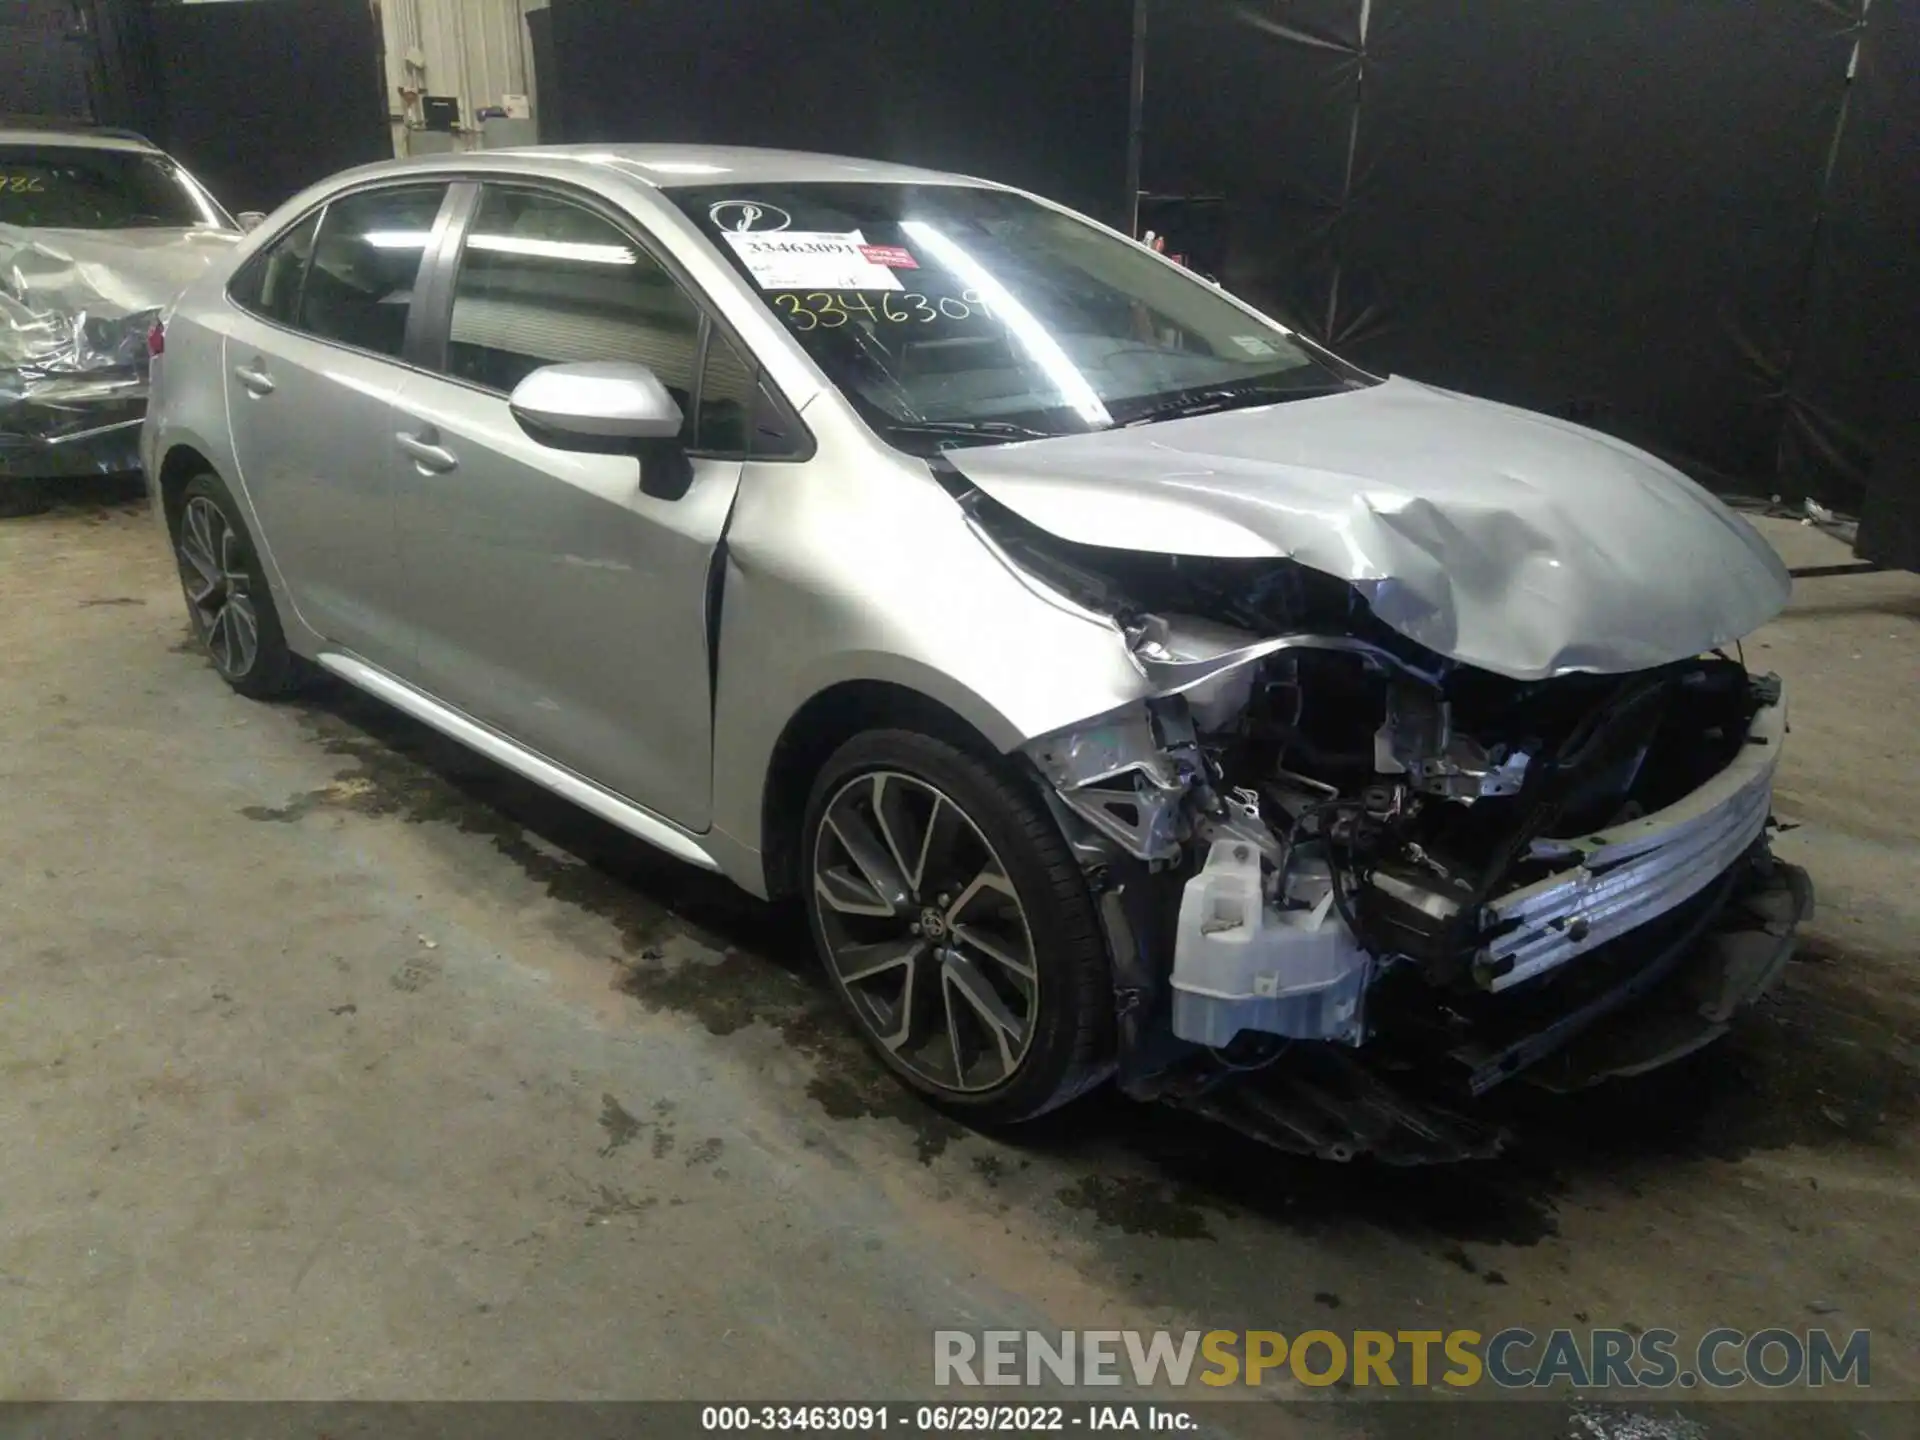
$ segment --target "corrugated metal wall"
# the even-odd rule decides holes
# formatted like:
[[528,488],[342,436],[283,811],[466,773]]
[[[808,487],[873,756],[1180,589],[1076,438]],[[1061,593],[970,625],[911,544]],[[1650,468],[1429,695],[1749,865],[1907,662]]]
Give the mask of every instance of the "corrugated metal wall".
[[[478,147],[476,114],[480,107],[498,104],[505,94],[532,94],[531,66],[528,61],[524,10],[538,6],[526,0],[378,0],[385,42],[389,105],[394,124],[396,153],[408,154],[409,131],[420,124],[419,94],[458,96],[464,130],[456,142],[461,149]],[[415,92],[403,107],[401,90]]]

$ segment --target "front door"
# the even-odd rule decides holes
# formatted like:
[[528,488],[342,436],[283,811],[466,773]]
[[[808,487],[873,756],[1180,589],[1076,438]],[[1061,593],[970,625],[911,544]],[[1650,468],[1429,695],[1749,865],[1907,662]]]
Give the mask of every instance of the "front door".
[[693,831],[710,820],[711,694],[707,623],[708,576],[743,467],[738,459],[693,458],[686,474],[630,457],[553,450],[529,437],[510,415],[506,396],[524,375],[546,364],[590,360],[636,360],[654,370],[691,419],[704,338],[701,309],[667,270],[609,220],[568,199],[536,190],[488,186],[469,229],[453,283],[444,376],[412,375],[397,398],[389,459],[420,685],[542,755]]
[[410,661],[412,635],[403,615],[390,463],[393,401],[406,372],[401,365],[415,277],[448,186],[437,183],[385,188],[342,197],[267,249],[234,289],[242,308],[223,344],[228,411],[242,485],[261,522],[260,529],[300,619],[327,641],[392,669]]

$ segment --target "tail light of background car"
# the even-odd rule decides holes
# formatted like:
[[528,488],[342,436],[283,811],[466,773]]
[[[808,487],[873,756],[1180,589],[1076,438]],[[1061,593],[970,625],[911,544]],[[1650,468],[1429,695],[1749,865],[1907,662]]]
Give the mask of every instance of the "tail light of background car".
[[152,326],[147,337],[148,349],[150,358],[159,357],[164,353],[164,323],[157,320]]

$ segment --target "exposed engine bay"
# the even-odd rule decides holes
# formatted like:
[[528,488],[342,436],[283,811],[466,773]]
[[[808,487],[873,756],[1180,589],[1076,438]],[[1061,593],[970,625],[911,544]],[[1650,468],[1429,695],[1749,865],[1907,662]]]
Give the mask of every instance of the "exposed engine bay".
[[[1177,1098],[1286,1147],[1340,1158],[1371,1150],[1391,1160],[1489,1153],[1498,1139],[1451,1107],[1520,1075],[1561,1087],[1656,1067],[1725,1032],[1727,1017],[1775,979],[1812,897],[1804,876],[1767,853],[1772,777],[1786,723],[1781,684],[1721,652],[1627,674],[1570,673],[1524,682],[1451,661],[1379,623],[1355,586],[1286,560],[1170,556],[1104,549],[1060,541],[975,492],[966,502],[977,533],[1049,594],[1115,624],[1154,692],[1150,698],[1026,746],[1100,895],[1115,960],[1124,1086],[1134,1094]],[[1664,1045],[1644,1013],[1655,990],[1681,987],[1687,1013]],[[1273,1083],[1255,1097],[1228,1081],[1269,1069]],[[1409,1065],[1438,1077],[1406,1088]],[[1393,1082],[1366,1059],[1392,1057]],[[1595,1043],[1613,1020],[1613,1052]]]

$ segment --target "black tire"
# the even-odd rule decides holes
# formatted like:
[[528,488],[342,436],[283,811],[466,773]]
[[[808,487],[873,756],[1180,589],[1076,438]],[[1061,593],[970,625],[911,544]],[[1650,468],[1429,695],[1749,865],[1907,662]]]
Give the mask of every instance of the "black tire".
[[20,518],[40,514],[52,507],[47,485],[37,479],[0,477],[0,518]]
[[[171,521],[170,532],[192,631],[220,674],[235,691],[250,698],[266,700],[291,694],[307,676],[305,664],[288,648],[266,576],[240,510],[220,477],[205,471],[187,481]],[[208,569],[209,561],[219,571],[217,580]]]
[[[1081,870],[1037,793],[997,757],[977,756],[920,732],[877,729],[859,734],[834,753],[815,779],[802,824],[802,883],[809,922],[822,962],[866,1042],[895,1075],[938,1104],[975,1123],[995,1126],[1034,1118],[1087,1092],[1113,1073],[1114,1025],[1111,969],[1094,903]],[[944,1030],[930,1029],[923,1053],[938,1050],[937,1036],[950,1036],[951,1069],[957,1083],[945,1083],[898,1038],[913,1030],[914,996],[878,1000],[863,987],[858,998],[835,955],[848,953],[854,920],[820,893],[838,882],[866,883],[840,831],[823,826],[831,806],[838,822],[872,814],[883,785],[890,810],[932,806],[918,849],[919,877],[901,877],[914,892],[907,906],[939,941],[923,944],[928,980],[905,979],[903,989],[932,986],[944,1008]],[[1009,1034],[980,1019],[991,1012],[965,1003],[968,987],[990,972],[1001,985],[1009,1019],[1026,1003],[1032,1010],[1021,1030],[1025,1047],[1011,1065]],[[942,924],[950,891],[929,904],[939,881],[932,834],[953,831],[956,879],[984,861]],[[893,920],[875,915],[864,921],[882,941],[856,947],[869,958],[890,944],[920,945],[919,939],[887,940]],[[1031,974],[996,966],[983,958],[1017,949],[1022,937]],[[972,1068],[963,1057],[962,1029],[1006,1044],[979,1047]],[[984,898],[990,910],[979,924],[960,918],[968,894]],[[954,805],[971,826],[965,831],[940,808],[941,799]],[[861,986],[896,983],[898,968]],[[884,836],[890,854],[912,849]],[[994,946],[974,948],[974,937],[994,940]],[[890,1028],[899,1053],[881,1037]]]

